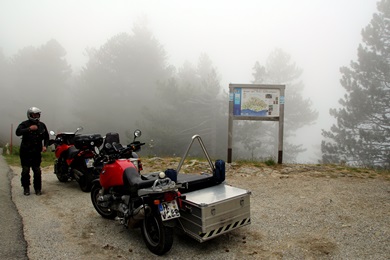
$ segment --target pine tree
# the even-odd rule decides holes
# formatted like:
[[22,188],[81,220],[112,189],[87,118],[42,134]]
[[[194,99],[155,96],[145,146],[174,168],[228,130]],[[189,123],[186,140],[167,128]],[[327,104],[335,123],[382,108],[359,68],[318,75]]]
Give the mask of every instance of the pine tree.
[[150,107],[155,101],[155,94],[159,80],[163,81],[170,76],[170,69],[166,62],[167,57],[164,49],[145,24],[135,24],[131,33],[121,33],[112,37],[98,49],[92,49],[88,51],[89,59],[77,80],[77,88],[74,92],[74,99],[77,103],[74,112],[88,131],[99,131],[103,134],[114,131],[120,133],[122,143],[127,143],[126,136],[130,137],[137,126],[139,115],[145,107]]
[[383,0],[377,3],[378,13],[374,14],[370,24],[362,32],[363,43],[358,46],[358,61],[351,61],[350,68],[346,67],[341,68],[342,77],[340,83],[347,93],[339,101],[341,108],[330,110],[330,114],[337,119],[337,123],[331,127],[330,131],[323,130],[322,135],[326,138],[322,141],[323,163],[337,163],[344,162],[350,165],[390,168],[390,162],[390,68],[390,0]]
[[22,49],[11,58],[10,69],[11,76],[9,85],[13,90],[9,97],[8,102],[12,100],[12,105],[26,111],[30,106],[36,106],[40,108],[44,116],[46,125],[55,130],[66,121],[69,111],[68,99],[66,97],[68,92],[69,84],[72,74],[72,70],[66,59],[66,51],[57,40],[52,39],[39,47],[28,46]]
[[[192,136],[196,134],[200,135],[211,156],[218,156],[225,155],[227,135],[226,131],[227,119],[223,114],[227,109],[227,94],[221,91],[220,80],[216,69],[209,58],[206,54],[201,54],[197,66],[193,66],[191,63],[187,62],[182,65],[171,79],[160,83],[158,109],[154,110],[148,109],[143,111],[144,118],[147,119],[143,128],[146,131],[144,137],[148,136],[152,139],[154,144],[150,151],[144,150],[152,154],[163,155],[172,155],[181,156],[184,152],[190,141]],[[191,156],[204,156],[196,143],[191,151]]]
[[[291,57],[281,49],[275,49],[269,56],[265,66],[260,65],[257,61],[253,69],[254,84],[281,84],[286,85],[286,92],[284,139],[284,160],[290,162],[295,161],[298,154],[307,150],[300,144],[295,144],[291,141],[297,130],[307,125],[314,123],[318,116],[318,112],[312,108],[312,103],[310,99],[304,99],[303,96],[304,85],[300,79],[302,71],[291,59]],[[277,123],[271,122],[243,122],[238,125],[238,130],[241,134],[235,138],[236,143],[241,143],[244,149],[250,151],[252,158],[256,157],[265,158],[272,157],[272,155],[277,153],[278,144]],[[250,131],[257,134],[248,134]],[[250,130],[248,128],[255,128]]]

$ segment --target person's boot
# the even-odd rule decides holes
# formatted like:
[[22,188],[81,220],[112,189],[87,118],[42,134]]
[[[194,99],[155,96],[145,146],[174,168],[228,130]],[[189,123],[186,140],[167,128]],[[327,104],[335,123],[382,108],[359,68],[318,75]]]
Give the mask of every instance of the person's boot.
[[28,187],[24,187],[24,195],[26,196],[30,195],[30,188]]
[[41,190],[37,190],[35,191],[36,195],[42,195],[42,194]]

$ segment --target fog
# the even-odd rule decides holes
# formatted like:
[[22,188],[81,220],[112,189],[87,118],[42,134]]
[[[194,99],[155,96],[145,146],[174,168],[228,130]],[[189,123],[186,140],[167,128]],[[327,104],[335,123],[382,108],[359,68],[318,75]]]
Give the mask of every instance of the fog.
[[[66,60],[71,65],[73,74],[77,74],[87,61],[86,48],[99,48],[112,37],[123,32],[131,33],[134,23],[146,22],[151,32],[163,47],[168,56],[168,63],[178,68],[187,61],[196,65],[201,54],[206,53],[219,73],[221,86],[228,92],[229,83],[251,83],[253,79],[253,68],[256,62],[265,63],[268,56],[275,48],[280,48],[291,56],[292,61],[304,71],[301,77],[304,87],[304,98],[310,98],[319,115],[315,125],[305,127],[296,133],[298,142],[303,144],[308,150],[298,158],[298,162],[314,162],[318,157],[322,129],[328,130],[335,120],[329,115],[329,109],[338,107],[338,100],[345,94],[339,82],[341,75],[339,71],[340,67],[349,65],[351,60],[357,60],[357,47],[362,41],[361,30],[369,24],[373,15],[376,11],[376,0],[313,0],[233,1],[219,0],[209,1],[199,0],[181,1],[177,0],[161,1],[156,0],[130,1],[98,1],[94,0],[42,1],[0,0],[0,49],[6,58],[11,58],[20,50],[28,46],[39,47],[54,38],[66,51]],[[26,119],[26,109],[40,104],[21,104],[16,100],[12,115],[20,115],[13,120],[0,123],[3,136],[9,136],[10,125],[13,124],[14,130],[19,122]],[[42,121],[49,113],[50,109],[42,113]],[[7,97],[1,94],[1,104]],[[62,104],[61,109],[67,109],[66,104]],[[55,114],[51,113],[51,117],[56,118]],[[72,129],[62,129],[68,131]]]

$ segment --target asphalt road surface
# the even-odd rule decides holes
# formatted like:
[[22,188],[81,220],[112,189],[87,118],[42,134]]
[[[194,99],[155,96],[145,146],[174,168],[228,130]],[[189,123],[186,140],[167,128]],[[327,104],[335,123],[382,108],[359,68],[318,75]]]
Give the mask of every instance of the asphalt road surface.
[[[0,206],[1,210],[0,217],[1,232],[0,247],[0,259],[7,260],[17,259],[19,260],[28,259],[27,254],[27,245],[23,233],[23,226],[21,218],[11,197],[11,188],[10,179],[12,178],[13,172],[12,172],[2,156],[0,156],[0,197],[1,195]],[[0,149],[0,154],[2,154],[2,149]]]

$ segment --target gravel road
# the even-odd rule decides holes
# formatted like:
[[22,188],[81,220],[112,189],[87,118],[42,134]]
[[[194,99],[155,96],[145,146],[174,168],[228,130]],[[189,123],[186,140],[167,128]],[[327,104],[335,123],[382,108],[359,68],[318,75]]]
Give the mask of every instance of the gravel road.
[[[54,174],[52,168],[43,168],[43,196],[37,196],[33,193],[28,197],[23,195],[20,185],[20,167],[11,167],[14,173],[12,180],[12,198],[23,220],[25,239],[28,245],[27,253],[30,260],[51,259],[150,259],[156,258],[173,259],[356,259],[390,259],[390,182],[388,177],[379,175],[369,171],[351,175],[340,169],[309,165],[285,165],[276,167],[254,166],[227,165],[227,183],[251,191],[251,224],[204,243],[199,243],[179,231],[175,233],[173,249],[162,257],[157,257],[150,253],[144,244],[139,229],[126,229],[114,221],[103,219],[94,209],[90,200],[90,194],[82,192],[76,182],[60,183]],[[144,167],[149,163],[144,160]]]

